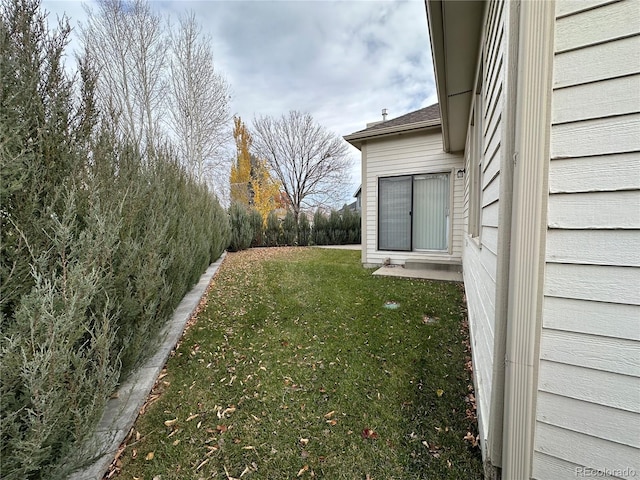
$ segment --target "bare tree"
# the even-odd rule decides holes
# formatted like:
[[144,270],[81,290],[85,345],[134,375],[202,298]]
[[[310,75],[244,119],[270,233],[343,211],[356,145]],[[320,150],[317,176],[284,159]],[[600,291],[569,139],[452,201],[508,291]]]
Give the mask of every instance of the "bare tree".
[[178,31],[171,31],[171,41],[172,53],[170,63],[170,125],[177,141],[177,147],[181,157],[190,171],[198,180],[209,183],[216,183],[216,178],[226,180],[225,176],[216,173],[223,167],[221,150],[229,135],[228,126],[230,120],[229,95],[229,86],[225,78],[214,69],[213,56],[210,46],[211,38],[203,35],[193,12],[180,18]]
[[101,106],[109,111],[118,119],[118,131],[131,140],[141,149],[154,145],[159,141],[161,112],[163,107],[165,89],[166,51],[167,43],[160,16],[152,12],[149,2],[142,0],[96,0],[96,11],[85,5],[87,16],[87,24],[81,27],[81,35],[87,56],[96,64],[98,72],[97,96]]
[[287,116],[283,115],[279,118],[264,116],[254,120],[254,145],[259,155],[267,160],[270,168],[282,184],[285,193],[292,206],[296,221],[303,205],[312,206],[321,204],[334,203],[343,198],[346,185],[349,181],[348,171],[350,164],[347,154],[347,146],[343,140],[316,123],[310,114],[291,110]]

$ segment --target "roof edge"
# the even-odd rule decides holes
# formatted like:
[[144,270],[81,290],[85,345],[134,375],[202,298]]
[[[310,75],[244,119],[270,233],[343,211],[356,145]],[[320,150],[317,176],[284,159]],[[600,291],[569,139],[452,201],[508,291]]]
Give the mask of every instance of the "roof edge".
[[434,77],[438,99],[442,127],[443,139],[443,149],[446,153],[450,151],[449,129],[449,117],[447,97],[445,66],[444,41],[444,25],[442,7],[442,1],[436,0],[425,0],[427,23],[429,32],[434,71]]
[[344,136],[342,138],[357,148],[361,145],[362,141],[380,137],[384,137],[397,134],[414,132],[431,129],[432,128],[441,126],[441,120],[439,119],[417,122],[396,126],[379,128],[375,130],[367,132],[363,131]]

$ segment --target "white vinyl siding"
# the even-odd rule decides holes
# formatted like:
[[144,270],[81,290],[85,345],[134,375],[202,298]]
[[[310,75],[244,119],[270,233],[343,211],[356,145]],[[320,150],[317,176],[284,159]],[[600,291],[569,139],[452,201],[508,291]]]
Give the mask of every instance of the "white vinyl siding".
[[538,389],[533,479],[575,478],[577,472],[604,472],[597,478],[632,478],[640,473],[640,113],[640,8],[635,0],[574,2],[557,0],[556,7],[553,108],[549,179],[548,226]]
[[[367,154],[362,156],[366,164],[363,168],[363,214],[364,222],[362,262],[367,266],[382,265],[387,257],[394,264],[403,264],[408,260],[423,260],[436,262],[440,260],[461,261],[463,228],[462,219],[463,179],[457,178],[457,171],[464,168],[463,159],[460,155],[444,153],[442,145],[442,134],[438,128],[432,131],[414,134],[407,134],[377,139],[368,140],[361,150]],[[387,251],[378,249],[378,193],[379,179],[392,176],[435,174],[448,173],[450,184],[450,249],[446,251]]]
[[[505,7],[504,2],[490,2],[481,36],[483,43],[478,62],[481,66],[475,84],[481,87],[474,100],[474,125],[468,129],[465,169],[472,174],[466,176],[465,195],[465,225],[471,229],[466,232],[463,256],[464,260],[463,271],[468,308],[480,433],[484,444],[488,435],[493,374],[494,352],[494,332],[496,305],[496,285],[500,200],[499,201],[501,163],[503,159],[502,140],[504,127],[502,120],[504,97]],[[474,180],[479,186],[479,190],[474,189]],[[480,158],[473,158],[478,150]],[[479,164],[479,171],[472,170]]]

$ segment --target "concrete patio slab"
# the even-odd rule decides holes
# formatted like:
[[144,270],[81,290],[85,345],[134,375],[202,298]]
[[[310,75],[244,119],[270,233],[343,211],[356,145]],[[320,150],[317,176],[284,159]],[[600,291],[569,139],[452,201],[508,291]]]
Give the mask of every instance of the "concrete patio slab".
[[353,250],[361,250],[361,245],[359,244],[353,244],[351,245],[318,245],[315,247],[319,248],[332,249]]
[[373,275],[382,276],[400,277],[432,280],[456,282],[463,282],[463,277],[462,273],[453,271],[430,269],[407,269],[399,265],[394,265],[392,266],[385,266],[380,268],[373,272]]

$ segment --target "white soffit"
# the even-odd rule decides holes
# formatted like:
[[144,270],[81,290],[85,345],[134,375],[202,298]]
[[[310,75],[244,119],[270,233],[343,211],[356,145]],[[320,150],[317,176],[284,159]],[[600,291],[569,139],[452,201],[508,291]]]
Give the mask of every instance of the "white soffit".
[[428,1],[427,8],[434,65],[445,134],[445,148],[449,151],[460,151],[464,149],[470,107],[473,96],[474,80],[480,45],[480,38],[485,1]]

